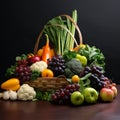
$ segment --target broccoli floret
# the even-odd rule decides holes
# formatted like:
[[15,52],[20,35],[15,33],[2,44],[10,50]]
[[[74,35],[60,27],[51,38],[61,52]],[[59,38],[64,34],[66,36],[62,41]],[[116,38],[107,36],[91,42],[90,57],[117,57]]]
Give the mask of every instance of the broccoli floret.
[[65,76],[69,78],[70,78],[74,75],[79,75],[80,73],[83,69],[83,67],[81,63],[78,59],[74,58],[69,61],[65,63],[66,68],[65,69]]
[[71,78],[72,75],[73,77],[74,73],[68,68],[66,68],[64,72],[65,72],[65,76],[68,78]]

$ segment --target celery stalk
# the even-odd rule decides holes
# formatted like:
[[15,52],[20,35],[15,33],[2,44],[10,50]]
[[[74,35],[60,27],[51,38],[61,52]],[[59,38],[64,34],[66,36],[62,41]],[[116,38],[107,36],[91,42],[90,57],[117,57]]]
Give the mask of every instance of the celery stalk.
[[[75,9],[72,14],[72,17],[75,22],[76,24],[77,22],[77,11]],[[73,35],[74,37],[75,35],[75,26],[72,22],[71,32]],[[73,48],[74,46],[74,42],[72,38],[70,40],[71,45],[70,43],[70,48]]]

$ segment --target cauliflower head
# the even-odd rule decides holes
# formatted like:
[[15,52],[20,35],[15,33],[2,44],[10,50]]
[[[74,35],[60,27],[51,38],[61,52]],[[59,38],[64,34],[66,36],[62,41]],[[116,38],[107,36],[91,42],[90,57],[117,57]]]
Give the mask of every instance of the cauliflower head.
[[42,71],[47,68],[47,66],[48,66],[46,62],[42,61],[40,61],[33,63],[30,67],[30,69],[33,71],[43,72]]
[[36,95],[36,92],[33,87],[32,87],[27,84],[23,84],[23,86],[22,84],[20,88],[17,92],[17,93],[18,100],[24,100],[25,101],[34,99]]

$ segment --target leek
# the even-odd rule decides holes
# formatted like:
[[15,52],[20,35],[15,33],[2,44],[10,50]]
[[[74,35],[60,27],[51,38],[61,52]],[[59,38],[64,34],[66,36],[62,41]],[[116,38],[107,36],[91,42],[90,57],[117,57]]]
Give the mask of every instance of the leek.
[[75,9],[72,13],[72,18],[74,21],[74,22],[73,24],[72,21],[68,18],[66,17],[69,15],[61,15],[54,18],[49,21],[48,22],[44,27],[43,29],[44,33],[48,35],[49,37],[50,43],[52,43],[54,47],[54,49],[56,53],[56,54],[61,55],[63,55],[66,50],[74,49],[73,48],[75,43],[77,46],[77,42],[75,38],[75,31],[76,27],[74,23],[78,23],[77,22],[77,12]]

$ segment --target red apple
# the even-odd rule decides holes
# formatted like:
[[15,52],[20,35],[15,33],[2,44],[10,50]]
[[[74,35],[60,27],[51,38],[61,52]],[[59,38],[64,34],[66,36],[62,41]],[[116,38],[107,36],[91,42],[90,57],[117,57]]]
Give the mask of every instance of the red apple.
[[114,98],[114,93],[112,89],[108,88],[102,88],[100,91],[100,97],[103,102],[112,102]]
[[28,58],[28,62],[30,65],[36,62],[41,60],[39,56],[35,55],[36,56],[30,56],[32,57]]
[[109,88],[114,92],[114,99],[117,95],[117,89],[115,85],[113,85]]

